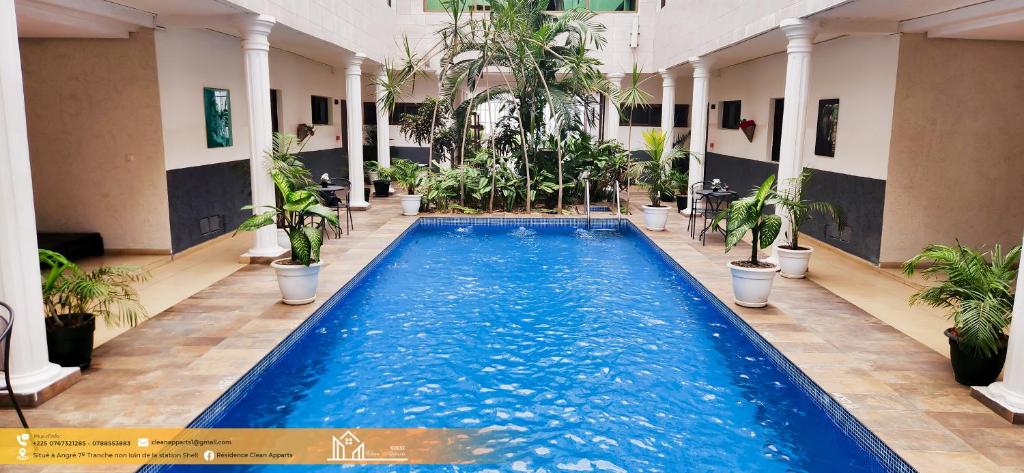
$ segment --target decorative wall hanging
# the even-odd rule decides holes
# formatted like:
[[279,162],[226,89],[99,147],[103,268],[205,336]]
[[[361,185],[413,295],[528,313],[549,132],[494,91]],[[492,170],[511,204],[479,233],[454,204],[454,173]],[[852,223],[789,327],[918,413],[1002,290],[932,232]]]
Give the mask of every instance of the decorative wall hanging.
[[835,157],[837,132],[838,128],[839,109],[840,99],[823,99],[819,100],[816,135],[814,153],[816,155],[828,157]]
[[744,119],[740,121],[738,126],[747,138],[749,142],[752,142],[755,130],[757,125],[753,120],[749,119]]
[[205,87],[204,92],[204,106],[206,126],[206,140],[208,148],[216,148],[233,146],[230,95],[230,90]]

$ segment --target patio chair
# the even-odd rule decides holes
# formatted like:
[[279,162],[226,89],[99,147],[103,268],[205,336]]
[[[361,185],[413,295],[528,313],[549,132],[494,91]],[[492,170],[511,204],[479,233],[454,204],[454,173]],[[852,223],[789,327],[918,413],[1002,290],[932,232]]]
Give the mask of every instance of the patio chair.
[[3,389],[7,391],[13,406],[24,428],[29,428],[28,424],[18,403],[12,387],[10,373],[10,347],[14,314],[13,309],[6,303],[0,302],[0,306],[4,309],[0,312],[0,324],[2,324],[2,330],[0,330],[0,341],[3,345],[3,367],[5,382]]
[[339,227],[337,235],[339,237],[346,228],[350,234],[354,227],[354,222],[352,216],[350,204],[351,189],[352,185],[350,180],[343,178],[335,178],[330,180],[332,184],[344,187],[343,190],[335,192],[333,198],[328,200],[328,207],[334,210],[341,221],[341,211],[345,210],[345,228]]
[[705,189],[706,181],[699,181],[690,185],[692,200],[689,213],[687,227],[691,234],[691,239],[696,238],[696,215],[698,211],[703,214],[704,207],[706,204],[704,197],[696,194],[696,190]]

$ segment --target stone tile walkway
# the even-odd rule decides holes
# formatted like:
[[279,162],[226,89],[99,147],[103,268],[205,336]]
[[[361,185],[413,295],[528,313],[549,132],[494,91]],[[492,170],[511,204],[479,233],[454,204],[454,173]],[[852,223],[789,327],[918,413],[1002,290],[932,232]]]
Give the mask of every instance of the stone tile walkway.
[[[1010,425],[971,398],[968,389],[953,382],[947,359],[809,280],[777,279],[769,308],[748,310],[731,304],[731,287],[726,262],[739,256],[722,254],[721,237],[711,237],[706,247],[690,239],[682,216],[672,215],[668,232],[647,232],[655,242],[834,397],[920,471],[962,472],[1024,472],[1024,427]],[[355,214],[357,231],[326,244],[318,302],[293,308],[279,303],[274,273],[266,266],[248,266],[96,349],[93,366],[75,386],[39,407],[26,412],[31,425],[43,427],[185,426],[414,221],[399,215],[397,198],[375,200],[372,210]],[[54,466],[32,470],[20,466],[16,471],[134,471],[128,466],[78,467]],[[17,426],[12,410],[0,410],[0,426]],[[643,218],[637,213],[630,217],[638,226]]]

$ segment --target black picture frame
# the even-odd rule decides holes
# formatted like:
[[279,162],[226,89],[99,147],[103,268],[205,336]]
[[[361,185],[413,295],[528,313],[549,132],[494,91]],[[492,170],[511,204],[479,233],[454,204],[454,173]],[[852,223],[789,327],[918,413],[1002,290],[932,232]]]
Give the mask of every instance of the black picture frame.
[[815,155],[826,157],[835,157],[839,117],[840,101],[837,97],[836,99],[823,99],[819,100],[816,127],[816,134],[814,152]]

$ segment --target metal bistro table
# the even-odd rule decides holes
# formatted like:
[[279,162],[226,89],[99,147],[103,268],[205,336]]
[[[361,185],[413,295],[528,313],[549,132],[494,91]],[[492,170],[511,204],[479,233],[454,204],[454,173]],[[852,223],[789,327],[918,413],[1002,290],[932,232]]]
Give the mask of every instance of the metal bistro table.
[[702,245],[706,244],[706,234],[709,230],[718,232],[725,236],[725,231],[719,227],[713,225],[714,219],[719,213],[723,211],[728,204],[734,201],[738,198],[738,194],[734,191],[726,189],[701,189],[694,192],[699,196],[699,201],[703,201],[704,207],[703,211],[704,223],[703,227],[700,233],[700,238]]

